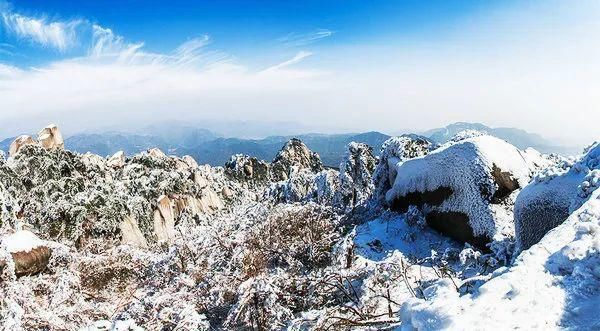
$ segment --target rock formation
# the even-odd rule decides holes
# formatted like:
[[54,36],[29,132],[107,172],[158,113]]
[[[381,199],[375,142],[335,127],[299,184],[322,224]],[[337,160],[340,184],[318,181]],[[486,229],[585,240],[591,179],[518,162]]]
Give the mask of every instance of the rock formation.
[[296,167],[298,170],[307,169],[314,173],[317,173],[323,169],[323,165],[318,154],[312,151],[301,141],[299,139],[293,138],[285,144],[275,157],[271,165],[271,176],[273,181],[279,181],[289,179],[292,167]]
[[21,230],[2,238],[1,245],[12,256],[12,261],[4,261],[0,260],[0,269],[8,267],[14,266],[14,272],[17,277],[36,274],[44,270],[48,264],[51,254],[50,248],[41,240],[29,231]]
[[57,126],[52,124],[42,129],[38,134],[38,139],[37,137],[38,142],[43,148],[48,149],[57,149],[55,148],[64,149],[64,141],[61,133]]
[[21,147],[25,146],[26,145],[31,145],[36,143],[31,136],[25,135],[21,135],[14,140],[10,146],[9,151],[9,156],[13,157],[17,154]]
[[583,156],[576,162],[565,160],[554,166],[546,169],[535,177],[532,182],[523,189],[518,196],[515,203],[515,225],[517,244],[517,251],[527,249],[542,239],[545,234],[566,220],[568,216],[585,202],[592,191],[600,186],[600,144],[595,144],[589,148]]
[[395,167],[390,176],[394,183],[391,189],[386,192],[386,201],[395,210],[406,212],[411,205],[419,207],[424,213],[429,226],[458,240],[468,242],[484,249],[487,243],[512,234],[512,202],[509,198],[512,192],[527,184],[531,172],[525,160],[518,149],[502,140],[489,136],[478,136],[451,143],[424,156],[403,161],[388,158],[388,166]]
[[373,174],[373,181],[375,189],[373,196],[380,201],[384,203],[385,193],[392,187],[396,174],[396,168],[400,163],[409,159],[426,155],[431,151],[437,148],[437,144],[424,137],[416,135],[404,135],[406,136],[394,137],[389,139],[383,144],[378,163]]
[[251,183],[260,184],[265,184],[269,179],[269,165],[265,162],[256,158],[245,155],[238,154],[231,156],[229,161],[225,164],[225,170],[227,175],[238,180]]
[[119,151],[114,154],[108,159],[107,164],[110,167],[117,168],[121,168],[125,165],[126,157],[124,152],[123,151]]

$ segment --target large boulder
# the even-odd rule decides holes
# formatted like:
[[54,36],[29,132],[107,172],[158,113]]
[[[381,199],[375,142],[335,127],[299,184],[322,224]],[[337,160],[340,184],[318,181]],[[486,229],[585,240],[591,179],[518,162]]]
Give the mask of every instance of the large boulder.
[[278,181],[287,180],[290,176],[290,172],[294,166],[298,170],[307,169],[314,173],[317,173],[323,170],[323,165],[319,156],[316,152],[312,152],[301,140],[294,138],[289,140],[278,153],[271,164],[271,174],[273,181]]
[[552,167],[546,169],[535,176],[531,183],[520,192],[516,200],[514,209],[517,251],[525,250],[541,240],[545,234],[566,220],[569,215],[583,204],[593,190],[600,186],[600,144],[595,144],[586,150],[585,154],[576,161],[570,160],[565,160]]
[[22,135],[18,137],[11,143],[11,144],[9,148],[9,157],[13,157],[17,154],[21,147],[28,145],[32,145],[36,143],[34,139],[30,136],[26,135]]
[[41,130],[38,134],[38,142],[43,148],[48,149],[64,149],[64,141],[61,133],[57,126],[53,124],[51,124]]
[[51,251],[47,244],[31,232],[23,229],[12,234],[2,237],[1,244],[3,249],[10,254],[12,261],[0,260],[0,269],[4,269],[5,267],[14,265],[14,272],[17,277],[36,274],[44,270],[48,264],[51,255]]
[[514,192],[528,183],[532,170],[519,150],[505,141],[489,136],[477,136],[451,142],[426,155],[404,161],[388,157],[388,167],[393,168],[390,172],[390,180],[394,184],[385,194],[385,200],[392,209],[402,212],[408,211],[409,206],[417,206],[425,215],[427,224],[438,231],[463,242],[468,242],[484,250],[489,242],[503,239],[514,234],[512,208]]

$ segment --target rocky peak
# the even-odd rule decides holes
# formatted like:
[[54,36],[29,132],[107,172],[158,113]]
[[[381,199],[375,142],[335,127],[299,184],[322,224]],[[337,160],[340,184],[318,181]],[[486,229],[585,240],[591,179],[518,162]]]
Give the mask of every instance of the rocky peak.
[[286,143],[273,160],[271,171],[273,180],[277,181],[286,180],[289,176],[289,172],[292,167],[295,167],[299,169],[308,169],[315,173],[323,170],[323,165],[318,154],[312,151],[300,140],[296,138],[293,138]]

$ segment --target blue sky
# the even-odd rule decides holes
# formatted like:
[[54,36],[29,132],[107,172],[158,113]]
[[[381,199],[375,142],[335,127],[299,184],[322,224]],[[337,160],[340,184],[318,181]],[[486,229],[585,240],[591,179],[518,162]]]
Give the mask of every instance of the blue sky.
[[0,120],[7,124],[0,131],[2,135],[15,134],[50,121],[72,131],[147,123],[179,118],[200,123],[206,120],[248,120],[297,122],[314,131],[348,131],[379,130],[387,132],[418,131],[458,121],[482,122],[492,126],[519,127],[564,141],[582,143],[598,138],[594,123],[600,120],[600,94],[596,92],[600,82],[600,3],[592,0],[462,1],[136,1],[50,1],[0,2]]
[[[212,47],[226,51],[232,55],[255,61],[257,65],[280,56],[287,56],[296,49],[307,46],[318,51],[342,45],[358,45],[401,44],[446,33],[448,28],[460,21],[500,6],[498,1],[264,1],[129,1],[51,1],[4,3],[10,12],[34,18],[44,18],[49,22],[82,20],[109,28],[132,42],[144,42],[145,49],[152,52],[168,52],[187,40],[209,34]],[[80,40],[80,44],[66,50],[57,50],[50,47],[42,48],[28,40],[21,39],[5,28],[2,34],[3,42],[19,48],[18,57],[8,53],[0,54],[3,61],[17,65],[35,65],[69,55],[73,55],[85,50],[85,40]],[[502,5],[507,6],[511,3],[506,1]]]

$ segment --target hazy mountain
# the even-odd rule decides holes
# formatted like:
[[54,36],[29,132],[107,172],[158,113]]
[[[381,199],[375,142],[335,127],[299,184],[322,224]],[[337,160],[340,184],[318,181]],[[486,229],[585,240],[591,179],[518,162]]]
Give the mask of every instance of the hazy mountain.
[[312,150],[319,154],[324,164],[328,166],[334,167],[338,166],[345,152],[347,144],[353,141],[365,143],[373,147],[376,154],[378,153],[382,143],[390,137],[377,131],[357,134],[336,134],[332,135],[320,134],[308,134],[292,136],[274,136],[256,140],[251,140],[235,138],[222,138],[203,143],[195,147],[178,149],[177,154],[188,154],[193,156],[198,162],[216,165],[222,165],[234,154],[245,154],[257,157],[264,160],[271,161],[284,144],[290,139],[295,137],[301,140]]
[[[135,154],[153,147],[157,147],[170,154],[180,155],[191,155],[199,162],[217,166],[222,165],[234,154],[248,154],[270,162],[286,142],[294,137],[299,138],[311,149],[320,155],[324,164],[333,167],[337,167],[345,153],[347,144],[353,141],[366,143],[374,148],[376,155],[382,144],[390,136],[377,132],[371,132],[355,134],[309,134],[282,136],[272,136],[261,139],[222,138],[207,129],[177,126],[177,129],[167,128],[149,127],[137,133],[123,133],[117,132],[76,134],[66,138],[65,143],[68,149],[82,153],[89,152],[105,156],[111,155],[121,150],[125,151],[127,155]],[[8,138],[0,143],[2,150],[7,151],[14,138]]]
[[422,134],[439,143],[443,143],[449,140],[455,135],[460,132],[468,129],[482,131],[507,141],[512,144],[521,149],[531,147],[543,153],[577,154],[582,151],[576,147],[557,145],[537,134],[528,132],[524,130],[515,128],[492,128],[480,123],[457,122],[442,128],[438,128],[426,131]]

